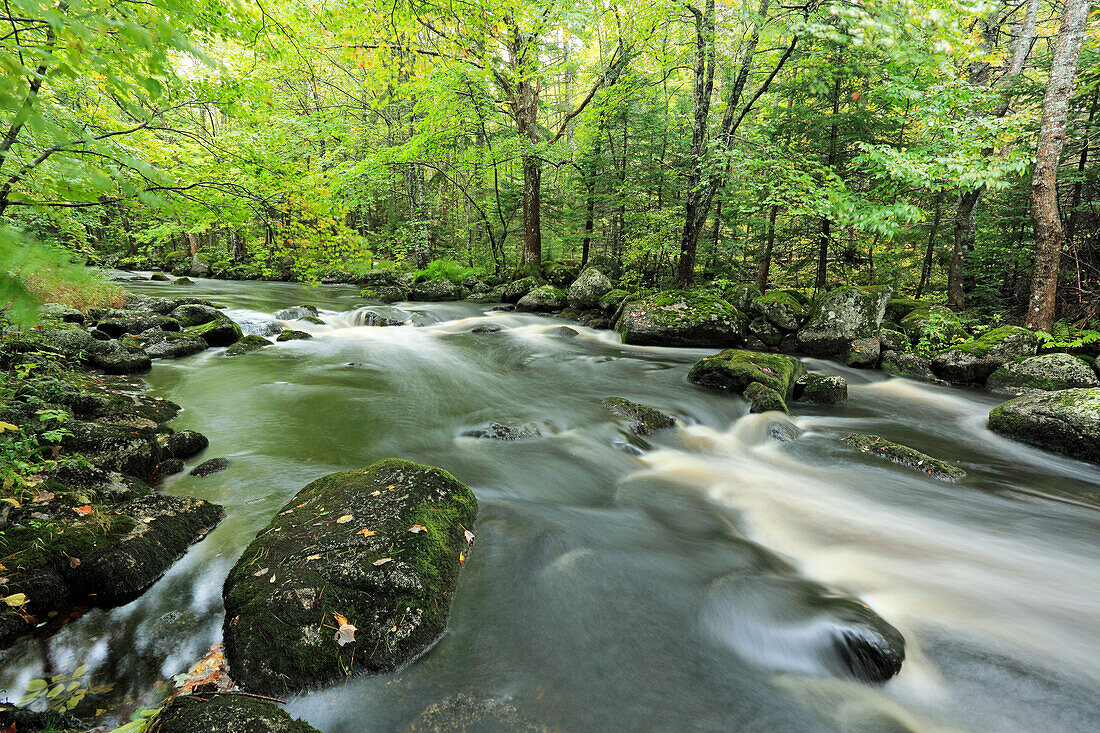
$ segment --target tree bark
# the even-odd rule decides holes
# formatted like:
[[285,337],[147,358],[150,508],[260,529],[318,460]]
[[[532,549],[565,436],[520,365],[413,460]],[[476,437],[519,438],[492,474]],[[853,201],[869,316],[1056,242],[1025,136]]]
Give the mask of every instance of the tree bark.
[[[823,291],[827,285],[827,274],[828,250],[831,239],[831,222],[826,215],[821,221],[821,226],[818,241],[818,261],[814,287],[815,291]],[[840,91],[841,81],[839,77],[834,82],[834,96],[832,108],[832,118],[828,154],[826,164],[831,169],[835,165],[837,152],[838,123],[837,118],[839,111]]]
[[1069,103],[1071,97],[1088,15],[1089,0],[1067,0],[1064,15],[1055,46],[1050,75],[1044,98],[1035,169],[1031,184],[1031,213],[1037,248],[1027,315],[1024,324],[1034,330],[1050,331],[1054,322],[1060,259],[1064,242],[1064,233],[1058,208],[1056,183],[1058,167],[1063,149],[1067,123]]
[[1084,132],[1077,168],[1077,178],[1074,183],[1072,191],[1070,209],[1066,231],[1066,243],[1072,243],[1075,234],[1079,216],[1078,208],[1081,201],[1084,175],[1087,165],[1090,152],[1090,141],[1094,120],[1100,100],[1100,84],[1095,89],[1087,120],[1084,126]]
[[778,210],[778,205],[773,204],[770,211],[766,245],[761,265],[758,272],[756,283],[758,289],[762,292],[766,290],[769,277],[769,273],[773,252],[775,236],[775,227]]
[[934,254],[934,248],[942,213],[943,192],[942,191],[937,194],[935,203],[934,216],[923,261],[920,279],[915,295],[916,299],[919,299],[928,283]]
[[948,274],[948,306],[958,310],[965,308],[965,295],[962,282],[966,253],[972,246],[976,227],[976,206],[985,188],[978,188],[960,193],[954,224],[954,246]]

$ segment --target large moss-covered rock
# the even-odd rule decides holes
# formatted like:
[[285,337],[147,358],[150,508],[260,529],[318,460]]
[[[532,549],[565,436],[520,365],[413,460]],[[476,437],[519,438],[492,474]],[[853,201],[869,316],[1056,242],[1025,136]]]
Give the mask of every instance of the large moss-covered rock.
[[468,545],[465,532],[472,530],[478,503],[470,490],[444,470],[388,458],[363,469],[329,475],[310,483],[291,500],[244,552],[227,579],[224,587],[226,655],[236,681],[250,691],[279,694],[302,690],[363,671],[374,673],[391,671],[420,655],[443,633],[461,562]]
[[881,352],[890,351],[907,351],[912,347],[908,337],[904,332],[885,328],[879,332],[880,348]]
[[151,331],[138,335],[137,340],[145,352],[151,359],[170,358],[180,358],[198,353],[210,346],[200,335],[186,331],[176,332]]
[[408,300],[408,292],[403,288],[395,284],[391,285],[378,285],[365,288],[360,292],[362,297],[379,301],[385,303],[391,303]]
[[258,335],[247,335],[242,338],[230,346],[225,352],[225,356],[230,357],[238,356],[265,348],[271,346],[272,342]]
[[801,325],[807,314],[805,305],[788,292],[784,291],[771,291],[752,300],[752,309],[762,316],[775,326],[786,331],[796,330]]
[[777,391],[758,382],[751,382],[742,394],[750,403],[750,413],[762,413],[772,411],[779,411],[789,415],[789,410],[782,396]]
[[410,287],[410,300],[433,302],[444,302],[461,300],[464,292],[461,285],[446,279],[437,279],[425,282],[414,282]]
[[992,409],[989,415],[989,427],[994,431],[1027,443],[1087,460],[1100,462],[1100,388],[1077,388],[1019,397],[1008,401]]
[[999,367],[986,381],[987,387],[994,392],[1001,394],[1021,395],[1075,388],[1100,386],[1100,380],[1090,364],[1077,356],[1064,353],[1050,353],[1036,356],[1020,358]]
[[712,294],[689,291],[668,291],[632,301],[625,305],[616,328],[621,333],[624,343],[638,345],[689,347],[728,347],[743,344],[747,335],[748,319],[728,302]]
[[902,318],[899,323],[903,331],[914,344],[933,339],[940,343],[953,343],[961,339],[966,339],[968,334],[957,314],[948,307],[936,305],[918,307]]
[[965,476],[965,472],[953,464],[934,458],[907,446],[886,440],[877,435],[857,433],[844,436],[843,441],[854,446],[862,452],[880,459],[893,462],[921,472],[940,480],[955,481]]
[[736,349],[730,349],[697,361],[690,370],[688,378],[693,383],[708,387],[742,392],[751,384],[755,382],[771,388],[784,397],[792,393],[794,382],[806,371],[801,361],[791,355],[762,353]]
[[848,399],[847,384],[846,380],[838,375],[823,375],[806,373],[796,379],[793,390],[794,398],[799,401],[822,404],[841,404]]
[[726,288],[722,293],[722,298],[744,313],[750,312],[754,299],[761,296],[761,292],[755,284],[751,283],[736,283]]
[[750,321],[748,325],[749,332],[761,342],[764,346],[774,348],[779,346],[782,342],[785,336],[784,332],[762,316],[758,316]]
[[133,344],[127,344],[117,341],[94,341],[84,352],[85,362],[88,366],[112,375],[124,375],[141,373],[147,371],[151,368],[151,359],[140,346]]
[[568,304],[568,297],[565,291],[551,284],[545,284],[533,290],[521,298],[517,303],[517,310],[536,312],[554,312],[563,310]]
[[1035,355],[1038,347],[1038,339],[1030,330],[1015,326],[1004,326],[988,331],[980,337],[939,353],[932,359],[931,370],[939,377],[952,382],[961,383],[983,382],[1002,365],[1019,358]]
[[153,727],[158,733],[319,733],[316,729],[299,719],[295,719],[273,702],[237,695],[221,695],[210,698],[192,695],[174,697],[159,714]]
[[804,326],[798,331],[797,338],[798,347],[807,353],[822,356],[842,355],[846,353],[852,341],[876,335],[881,326],[887,301],[891,293],[889,288],[871,287],[865,288],[845,286],[833,289],[822,295],[813,303]]
[[871,337],[856,339],[849,343],[847,351],[844,356],[844,361],[847,366],[858,368],[873,368],[877,366],[880,358],[881,344],[879,336],[875,335]]
[[281,343],[284,342],[298,340],[307,340],[313,338],[312,334],[302,331],[291,329],[286,329],[280,333],[276,339],[276,341]]
[[918,308],[926,307],[932,305],[926,301],[902,297],[888,299],[886,306],[886,317],[892,322],[897,323]]
[[239,326],[225,314],[219,311],[215,319],[207,323],[189,328],[187,332],[200,336],[211,347],[229,346],[241,339],[243,334]]
[[96,325],[99,330],[113,338],[117,338],[126,334],[137,334],[150,329],[158,329],[166,331],[179,331],[182,325],[175,318],[148,311],[124,310],[109,310],[101,317]]
[[883,352],[880,362],[880,368],[885,372],[894,376],[927,381],[932,381],[936,379],[931,370],[931,360],[915,353],[891,350]]
[[631,431],[638,435],[647,435],[655,431],[675,427],[675,421],[672,417],[654,408],[619,397],[609,397],[602,401],[603,405],[616,416],[628,422]]
[[211,306],[200,304],[182,304],[170,312],[170,316],[176,320],[184,327],[190,327],[208,323],[215,320],[218,315],[218,310]]
[[610,279],[596,268],[587,268],[568,288],[568,300],[570,307],[580,310],[592,309],[599,306],[600,300],[603,296],[613,290],[614,286]]
[[601,297],[598,302],[598,307],[601,312],[609,318],[613,317],[625,300],[630,297],[630,293],[621,289],[615,289],[608,292]]
[[542,284],[533,276],[527,276],[506,284],[503,286],[500,292],[500,298],[502,302],[515,304],[524,296]]

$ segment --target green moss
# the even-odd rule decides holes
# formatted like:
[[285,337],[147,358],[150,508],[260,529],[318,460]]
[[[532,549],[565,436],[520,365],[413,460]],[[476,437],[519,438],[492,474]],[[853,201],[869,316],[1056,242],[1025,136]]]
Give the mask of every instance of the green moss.
[[948,481],[956,481],[965,476],[965,472],[952,464],[934,458],[907,446],[886,440],[879,436],[871,434],[854,433],[844,437],[843,441],[856,447],[862,452],[877,458],[890,461],[924,473],[938,479]]
[[646,435],[657,430],[670,428],[675,426],[675,420],[657,409],[618,397],[609,397],[602,400],[603,405],[616,415],[630,422],[630,427],[633,432],[639,435]]
[[775,390],[782,396],[790,394],[794,382],[805,370],[798,358],[783,354],[769,354],[738,349],[730,349],[698,361],[689,372],[689,380],[702,386],[743,392],[754,381]]
[[990,330],[978,338],[969,341],[952,348],[954,350],[978,356],[983,356],[995,347],[1013,338],[1028,337],[1034,338],[1034,334],[1030,330],[1017,326],[1007,325]]
[[761,413],[771,411],[779,411],[789,415],[789,410],[782,396],[777,391],[758,382],[752,382],[744,391],[744,397],[750,401],[750,413]]
[[0,563],[13,570],[25,571],[46,567],[58,569],[69,565],[69,558],[87,558],[108,548],[111,544],[131,531],[136,524],[133,518],[125,515],[105,514],[99,519],[77,522],[41,520],[6,528],[0,535]]
[[617,308],[620,303],[631,295],[628,291],[620,289],[615,289],[610,291],[601,297],[598,302],[600,308],[604,310],[609,310],[613,308]]

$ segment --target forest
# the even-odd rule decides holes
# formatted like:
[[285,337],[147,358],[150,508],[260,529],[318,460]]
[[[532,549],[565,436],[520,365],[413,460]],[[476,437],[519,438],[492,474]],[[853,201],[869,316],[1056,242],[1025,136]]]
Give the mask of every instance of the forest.
[[956,309],[1071,334],[1087,328],[1100,310],[1100,246],[1093,136],[1100,91],[1096,38],[1083,0],[969,3],[946,0],[667,2],[624,5],[612,0],[347,3],[306,2],[17,0],[6,5],[2,45],[0,200],[8,270],[31,253],[130,267],[185,267],[227,278],[349,282],[376,268],[505,279],[597,263],[629,290],[750,282],[818,291],[838,284],[891,285],[898,295],[937,299]]

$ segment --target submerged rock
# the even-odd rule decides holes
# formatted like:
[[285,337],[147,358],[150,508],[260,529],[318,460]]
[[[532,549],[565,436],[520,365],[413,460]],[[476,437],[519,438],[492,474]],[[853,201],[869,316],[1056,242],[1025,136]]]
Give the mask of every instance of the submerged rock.
[[855,433],[843,437],[843,441],[858,448],[861,452],[911,468],[941,480],[950,481],[957,481],[965,476],[965,471],[950,463],[934,458],[907,446],[889,441],[879,436],[871,434]]
[[626,303],[616,327],[625,343],[635,345],[690,347],[728,347],[743,344],[747,335],[748,318],[729,303],[715,295],[690,291],[667,291]]
[[1015,326],[1003,326],[989,331],[978,338],[939,353],[933,358],[931,366],[934,374],[949,381],[958,383],[983,382],[1002,365],[1019,358],[1035,355],[1038,347],[1038,339],[1030,330]]
[[708,387],[742,392],[752,383],[757,382],[774,390],[784,397],[791,393],[795,380],[805,372],[802,362],[795,357],[783,354],[771,354],[735,349],[729,349],[715,355],[702,359],[695,363],[689,372],[688,379],[693,383]]
[[470,332],[474,334],[487,334],[500,332],[503,327],[493,324],[486,324],[473,328]]
[[309,305],[299,305],[274,312],[273,317],[279,320],[293,320],[305,318],[311,316],[316,317],[318,314],[318,310],[315,306]]
[[632,432],[638,435],[647,435],[655,431],[674,427],[676,423],[674,418],[654,408],[619,397],[608,397],[602,400],[602,404],[615,415],[627,421]]
[[292,329],[286,329],[281,332],[276,339],[277,342],[284,342],[288,341],[312,339],[312,335],[306,332]]
[[232,357],[241,355],[271,346],[272,342],[258,335],[248,335],[243,337],[228,348],[225,352],[225,356]]
[[549,733],[550,728],[525,718],[517,708],[506,700],[478,697],[465,694],[457,694],[429,706],[409,724],[404,733],[440,733],[506,731],[513,733]]
[[237,695],[220,695],[212,697],[204,697],[196,695],[182,695],[171,699],[158,716],[156,730],[161,733],[320,733],[316,729],[300,719],[295,719],[273,702]]
[[752,382],[743,390],[744,397],[750,401],[750,413],[762,413],[772,411],[778,411],[789,415],[789,410],[782,396],[776,390],[757,382]]
[[568,299],[565,291],[550,284],[546,284],[534,289],[522,297],[516,304],[517,310],[536,312],[553,312],[563,310],[568,304]]
[[191,470],[190,475],[196,477],[205,477],[226,470],[230,465],[229,459],[222,457],[207,460]]
[[998,368],[986,381],[987,387],[994,392],[1001,394],[1019,395],[1068,389],[1100,386],[1100,379],[1089,364],[1079,357],[1064,353],[1052,353],[1035,356],[1019,358]]
[[355,326],[380,327],[390,327],[403,325],[410,320],[411,314],[407,311],[391,306],[383,306],[379,307],[361,308],[352,313],[351,324]]
[[423,654],[444,631],[452,597],[478,508],[473,492],[444,470],[389,458],[359,470],[328,475],[309,484],[290,501],[248,547],[227,578],[224,589],[226,613],[224,632],[226,656],[237,682],[250,691],[268,694],[293,693],[360,672],[378,673],[391,671]]
[[1020,397],[1010,400],[992,409],[989,415],[989,427],[994,431],[1027,443],[1082,459],[1100,462],[1100,388],[1077,388]]
[[891,293],[890,288],[845,286],[836,288],[820,296],[812,305],[805,324],[798,330],[797,339],[799,348],[807,353],[819,356],[829,356],[846,354],[852,341],[875,336],[881,327],[887,301]]
[[580,332],[575,329],[568,326],[558,326],[550,329],[546,331],[546,334],[563,338],[575,338],[580,336]]
[[841,404],[848,399],[847,382],[843,377],[836,375],[807,374],[799,376],[794,385],[794,399],[799,401],[822,404]]
[[610,279],[596,268],[588,268],[569,286],[567,297],[569,306],[575,309],[582,310],[591,309],[599,307],[601,298],[613,290],[614,286]]
[[510,441],[539,436],[539,430],[533,428],[508,426],[495,422],[491,422],[484,427],[470,430],[463,432],[463,436],[468,437]]

